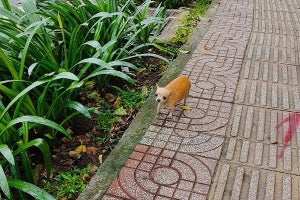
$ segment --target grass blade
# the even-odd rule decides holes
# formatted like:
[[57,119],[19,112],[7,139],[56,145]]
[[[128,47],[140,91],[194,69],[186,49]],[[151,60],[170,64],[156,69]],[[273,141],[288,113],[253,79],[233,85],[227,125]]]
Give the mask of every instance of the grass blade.
[[1,0],[2,4],[4,7],[6,9],[11,11],[11,8],[8,0]]
[[50,151],[49,146],[46,141],[40,138],[39,138],[32,140],[25,144],[19,144],[19,148],[16,150],[15,150],[13,154],[16,155],[24,152],[28,149],[34,146],[36,147],[42,152],[44,160],[45,166],[47,173],[47,178],[49,178],[51,170],[51,164]]
[[7,145],[5,144],[1,144],[0,147],[0,151],[3,156],[10,164],[14,166],[15,165],[15,161],[12,153],[11,152],[11,151]]
[[30,91],[35,88],[41,85],[50,81],[61,79],[67,79],[71,80],[78,81],[78,77],[73,74],[69,72],[63,72],[50,78],[45,80],[39,81],[34,82],[26,88],[16,96],[14,98],[6,107],[2,112],[0,116],[0,120],[1,120],[7,111],[11,108],[14,103],[18,101],[21,97],[25,95]]
[[[9,198],[7,199],[11,199],[11,195],[7,179],[4,171],[1,165],[0,166],[0,179],[1,179],[0,183],[0,187],[5,196]],[[0,195],[0,197],[2,200],[1,196],[1,192]]]
[[71,138],[71,135],[60,125],[52,121],[42,117],[34,116],[22,116],[15,119],[14,119],[7,124],[5,128],[1,131],[0,136],[8,129],[13,126],[19,123],[27,122],[36,123],[38,124],[47,126],[52,128],[64,134],[66,137]]

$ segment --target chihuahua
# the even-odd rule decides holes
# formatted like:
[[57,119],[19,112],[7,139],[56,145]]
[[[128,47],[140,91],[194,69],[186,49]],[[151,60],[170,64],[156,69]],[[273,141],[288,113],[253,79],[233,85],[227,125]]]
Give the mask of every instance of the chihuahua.
[[182,100],[184,100],[184,105],[186,102],[186,100],[189,94],[190,86],[191,88],[191,83],[188,77],[184,76],[180,76],[172,81],[167,85],[164,87],[159,87],[157,83],[156,85],[157,89],[156,92],[155,97],[156,95],[156,101],[159,103],[157,107],[157,113],[159,114],[162,105],[166,107],[170,106],[171,108],[169,113],[168,118],[171,118],[174,111],[176,105]]

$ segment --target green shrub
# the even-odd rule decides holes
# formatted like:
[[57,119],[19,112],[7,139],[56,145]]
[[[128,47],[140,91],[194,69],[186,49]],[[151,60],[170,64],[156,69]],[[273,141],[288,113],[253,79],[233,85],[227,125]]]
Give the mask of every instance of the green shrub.
[[[47,172],[50,173],[50,157],[47,139],[55,139],[58,132],[70,137],[72,136],[64,129],[64,125],[75,116],[80,114],[90,117],[90,110],[74,100],[81,88],[90,80],[95,80],[98,88],[104,92],[111,82],[111,77],[134,83],[132,77],[123,68],[133,71],[138,70],[131,60],[148,56],[154,56],[163,59],[163,57],[148,52],[148,49],[154,45],[154,40],[164,24],[164,8],[158,7],[152,17],[147,16],[148,9],[152,1],[148,1],[137,7],[132,0],[125,1],[111,0],[96,0],[96,4],[88,0],[65,1],[61,0],[53,1],[49,0],[37,2],[33,0],[22,0],[22,8],[17,8],[9,4],[7,0],[1,0],[5,8],[0,8],[0,144],[3,148],[12,152],[12,156],[7,156],[0,151],[4,157],[0,157],[0,179],[4,180],[0,185],[3,194],[9,199],[26,199],[25,192],[41,199],[51,199],[52,197],[43,191],[38,189],[34,185],[32,163],[28,154],[34,145],[41,150]],[[15,187],[20,192],[12,195],[10,188]]]

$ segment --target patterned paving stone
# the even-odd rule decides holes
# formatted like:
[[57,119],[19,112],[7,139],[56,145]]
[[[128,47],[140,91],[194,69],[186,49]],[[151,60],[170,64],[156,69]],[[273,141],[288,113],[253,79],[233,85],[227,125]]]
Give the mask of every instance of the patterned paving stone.
[[215,18],[209,30],[200,42],[182,74],[190,77],[192,85],[187,104],[193,110],[184,112],[178,105],[171,120],[166,118],[169,110],[164,108],[160,115],[149,128],[139,145],[137,146],[117,178],[106,192],[104,199],[241,199],[300,199],[300,129],[293,137],[290,144],[285,149],[283,158],[279,158],[278,154],[283,145],[283,137],[289,126],[285,124],[276,130],[275,126],[292,113],[300,111],[299,67],[300,61],[299,55],[300,42],[300,0],[289,0],[285,1],[275,0],[221,0]]
[[188,63],[185,69],[182,74],[190,77],[192,83],[192,87],[190,93],[191,96],[201,98],[222,101],[229,102],[233,102],[236,87],[238,78],[237,78],[243,61],[237,59],[231,58],[212,56],[208,56],[198,60],[194,59]]
[[300,157],[299,145],[300,131],[295,134],[285,150],[283,158],[279,158],[278,154],[282,148],[284,135],[289,127],[288,123],[283,124],[279,129],[274,128],[291,113],[300,111],[299,102],[299,42],[299,8],[299,1],[256,0],[254,6],[254,17],[253,26],[241,71],[232,113],[227,130],[224,145],[214,181],[211,187],[208,199],[299,199]]
[[241,164],[254,167],[258,167],[264,169],[276,170],[276,171],[284,173],[299,174],[300,171],[299,166],[299,148],[293,148],[289,145],[285,150],[283,158],[279,158],[278,154],[282,147],[275,144],[267,144],[260,142],[254,142],[247,140],[232,138],[231,137],[228,141],[228,146],[226,150],[227,151],[225,156],[227,160],[233,163]]
[[216,166],[217,161],[212,159],[188,155],[169,150],[143,145],[138,145],[123,169],[121,171],[118,179],[113,182],[106,194],[105,199],[123,198],[128,199],[160,199],[164,198],[171,199],[205,199],[211,182],[213,172]]
[[250,199],[254,200],[261,199],[300,199],[300,177],[297,175],[295,175],[260,169],[255,169],[257,168],[224,163],[220,163],[217,171],[216,178],[211,190],[210,195],[208,199],[212,199],[216,200],[223,199]]
[[102,199],[122,200],[145,199],[187,199],[191,200],[248,199],[300,199],[300,130],[298,130],[286,148],[283,157],[279,159],[278,154],[282,150],[284,134],[289,127],[287,123],[276,130],[275,126],[292,113],[300,111],[299,65],[300,61],[300,0],[221,0],[217,8],[216,15],[209,29],[197,47],[182,73],[191,79],[192,85],[187,104],[192,110],[184,111],[177,106],[171,120],[166,118],[169,110],[163,108],[160,115],[149,128],[138,146],[137,146],[118,176],[110,186]]
[[172,120],[167,119],[168,110],[166,109],[162,110],[162,114],[158,118],[148,130],[141,142],[141,144],[187,153],[195,155],[200,155],[216,159],[219,158],[221,151],[227,124],[230,114],[231,108],[231,104],[222,102],[206,100],[202,99],[189,97],[187,100],[187,105],[191,107],[192,111],[182,111],[176,110]]
[[169,128],[174,128],[182,130],[202,132],[209,133],[217,135],[223,135],[224,137],[225,132],[224,127],[227,123],[230,115],[232,105],[229,103],[217,101],[213,101],[204,99],[189,97],[186,103],[191,109],[190,111],[183,111],[178,105],[174,112],[171,120],[166,118],[168,113],[169,113],[169,109],[162,109],[161,113],[157,118],[154,124],[158,126],[163,126]]
[[232,1],[225,1],[220,4],[219,11],[211,29],[200,43],[190,61],[182,73],[191,79],[192,85],[190,94],[186,104],[193,110],[183,111],[177,107],[171,120],[167,119],[168,109],[163,109],[160,115],[146,133],[143,139],[137,147],[115,181],[111,185],[105,195],[105,199],[198,199],[206,199],[216,166],[221,153],[227,126],[229,120],[242,62],[251,28],[252,10],[248,3]]
[[[192,131],[178,130],[172,130],[164,128],[157,132],[151,132],[151,130],[148,131],[143,139],[142,138],[141,144],[149,145],[166,149],[187,153],[195,155],[199,155],[216,159],[219,158],[224,140],[223,137],[216,136],[212,136],[205,134],[201,134],[197,132]],[[160,127],[151,127],[157,129]]]
[[[236,105],[233,110],[232,118],[229,123],[232,124],[228,127],[227,136],[230,137],[235,137],[243,139],[248,139],[254,141],[261,141],[265,143],[278,144],[282,144],[283,137],[283,133],[285,133],[288,127],[288,122],[278,129],[275,128],[277,124],[283,121],[283,119],[289,116],[289,112],[287,112],[250,106]],[[298,138],[292,141],[292,146],[296,147],[299,142],[300,145],[300,137],[298,143]]]
[[261,61],[251,60],[247,60],[241,73],[241,79],[239,84],[236,98],[236,102],[245,104],[249,105],[253,105],[262,106],[270,108],[275,108],[283,110],[300,110],[300,106],[299,83],[298,79],[299,73],[296,65],[292,65],[277,63],[273,63]]

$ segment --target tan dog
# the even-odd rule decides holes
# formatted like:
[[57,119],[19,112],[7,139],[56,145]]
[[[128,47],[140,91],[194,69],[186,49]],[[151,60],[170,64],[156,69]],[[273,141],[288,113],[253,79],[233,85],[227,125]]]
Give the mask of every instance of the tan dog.
[[172,81],[167,85],[164,87],[160,87],[156,84],[157,88],[155,96],[156,96],[156,101],[159,103],[157,107],[157,113],[159,113],[162,105],[166,107],[170,106],[171,108],[168,118],[171,118],[176,105],[182,100],[184,99],[184,105],[186,102],[186,100],[189,94],[190,86],[191,88],[191,83],[188,77],[184,76],[180,76]]

